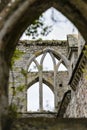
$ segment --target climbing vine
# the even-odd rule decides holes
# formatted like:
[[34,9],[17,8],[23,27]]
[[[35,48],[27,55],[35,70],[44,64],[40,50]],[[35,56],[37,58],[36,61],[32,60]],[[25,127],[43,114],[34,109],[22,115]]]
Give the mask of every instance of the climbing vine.
[[25,52],[18,50],[20,49],[16,49],[11,60],[11,66],[13,66],[16,60],[20,60],[19,59],[24,53]]
[[[16,60],[19,60],[24,53],[25,52],[18,50],[20,49],[16,49],[13,55],[11,62],[11,66],[10,70],[11,68],[12,80],[13,78],[11,90],[12,94],[11,101],[8,108],[8,113],[7,120],[4,130],[9,129],[10,130],[11,126],[15,119],[19,117],[18,110],[19,105],[20,107],[20,103],[24,101],[23,97],[22,100],[19,96],[18,98],[18,93],[20,95],[24,90],[25,89],[25,85],[23,85],[15,86],[15,79],[14,81],[15,78],[14,77],[13,66]],[[22,69],[21,73],[25,76],[26,75],[24,71]],[[15,99],[17,101],[15,104]]]

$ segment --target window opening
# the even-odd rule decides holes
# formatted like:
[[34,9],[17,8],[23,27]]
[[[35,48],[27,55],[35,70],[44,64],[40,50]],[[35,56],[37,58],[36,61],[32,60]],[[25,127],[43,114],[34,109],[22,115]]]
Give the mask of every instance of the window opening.
[[27,91],[27,111],[32,111],[30,112],[35,111],[39,111],[39,83],[36,83],[30,87]]
[[32,62],[29,67],[28,72],[38,72],[38,70],[36,64],[33,62]]
[[54,111],[54,95],[52,91],[47,85],[43,84],[43,106],[44,110],[49,111]]
[[59,60],[55,57],[54,56],[56,63],[57,65],[59,62]]
[[63,83],[61,83],[60,82],[59,87],[63,87]]
[[[53,7],[51,7],[42,14],[43,18],[43,22],[45,25],[46,26],[52,26],[51,31],[49,28],[48,33],[49,34],[44,36],[40,34],[40,29],[42,28],[40,28],[37,30],[39,35],[37,35],[39,36],[35,35],[35,39],[38,40],[43,40],[41,39],[45,40],[49,40],[48,39],[52,40],[56,39],[54,40],[66,40],[66,35],[69,34],[77,34],[78,32],[78,31],[74,25],[72,25],[74,24],[70,22],[69,19],[68,19],[60,12]],[[25,31],[22,36],[21,39],[27,40],[31,40],[33,36],[31,36],[33,35],[29,36],[24,33],[27,31]],[[49,33],[50,32],[52,33]]]
[[40,65],[40,63],[41,59],[43,55],[42,53],[40,56],[36,57],[36,59]]
[[43,64],[43,71],[47,71],[54,70],[54,67],[52,59],[49,53],[47,53],[44,59]]
[[[39,83],[40,82],[36,83],[30,87],[27,91],[27,111],[32,112],[36,111],[39,112],[40,111],[39,104]],[[54,95],[52,91],[48,86],[43,83],[43,111],[54,111]]]
[[58,71],[67,71],[67,68],[61,63],[58,69]]

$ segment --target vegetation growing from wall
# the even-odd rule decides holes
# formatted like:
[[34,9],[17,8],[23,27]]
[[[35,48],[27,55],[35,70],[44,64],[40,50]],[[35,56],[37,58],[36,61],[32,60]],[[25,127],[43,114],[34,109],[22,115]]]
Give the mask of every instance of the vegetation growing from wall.
[[[16,60],[19,60],[24,53],[25,52],[18,50],[20,49],[16,49],[12,58],[11,63],[11,69],[10,67],[11,70],[13,82],[12,83],[12,88],[11,86],[12,90],[11,89],[12,93],[12,96],[11,101],[8,108],[8,114],[6,123],[4,129],[5,130],[7,129],[10,130],[11,126],[15,119],[17,119],[19,116],[18,112],[20,104],[20,103],[24,101],[23,97],[22,100],[19,96],[18,98],[18,92],[19,94],[19,95],[24,91],[25,87],[25,85],[23,85],[15,86],[14,76],[13,67],[14,64]],[[26,74],[24,70],[22,68],[20,73],[25,77],[26,77]],[[16,104],[14,101],[15,98],[18,102]]]
[[[11,102],[8,108],[8,114],[5,126],[3,129],[3,130],[7,130],[5,129],[10,130],[13,123],[18,117],[19,119],[19,115],[18,112],[19,108],[17,108],[21,105],[19,104],[24,101],[23,97],[22,99],[19,97],[17,97],[18,93],[22,93],[24,91],[25,87],[24,85],[20,85],[16,88],[13,87],[12,90],[12,97]],[[16,100],[19,102],[17,103],[13,102],[13,101],[16,96]]]
[[11,62],[11,66],[13,66],[13,65],[16,60],[20,60],[19,59],[24,53],[25,52],[18,50],[20,49],[16,49],[13,55]]

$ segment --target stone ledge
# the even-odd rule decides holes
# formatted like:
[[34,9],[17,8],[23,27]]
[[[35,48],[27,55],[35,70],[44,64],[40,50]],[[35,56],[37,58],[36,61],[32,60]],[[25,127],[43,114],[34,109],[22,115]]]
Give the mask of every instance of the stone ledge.
[[41,112],[30,112],[22,113],[18,113],[20,117],[21,115],[22,118],[27,117],[27,118],[30,117],[47,117],[51,118],[56,117],[57,113],[58,112],[54,112],[48,111],[47,112],[45,111]]
[[22,44],[26,46],[68,46],[67,41],[65,40],[35,40],[37,41],[31,40],[20,40],[18,44],[18,45]]

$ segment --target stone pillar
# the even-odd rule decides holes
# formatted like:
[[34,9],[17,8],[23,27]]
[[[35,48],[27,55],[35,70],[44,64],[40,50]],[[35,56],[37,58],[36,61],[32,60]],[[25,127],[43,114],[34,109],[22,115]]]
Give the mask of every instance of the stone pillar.
[[56,111],[58,106],[57,95],[57,82],[55,81],[57,81],[56,77],[57,73],[57,69],[55,64],[54,67],[54,101],[55,111]]
[[57,76],[58,69],[61,63],[62,63],[62,59],[60,59],[60,61],[56,64],[54,64],[54,88],[55,100],[54,101],[55,105],[54,103],[55,107],[55,111],[59,110],[58,109],[58,97],[57,84],[57,79],[58,81]]
[[42,70],[40,70],[39,73],[39,110],[42,111],[43,111],[43,88],[42,83],[43,85],[42,78]]
[[79,56],[80,55],[85,43],[85,41],[83,37],[81,35],[79,31],[78,36],[78,58]]

